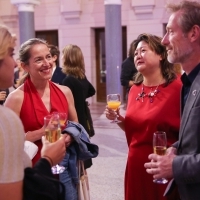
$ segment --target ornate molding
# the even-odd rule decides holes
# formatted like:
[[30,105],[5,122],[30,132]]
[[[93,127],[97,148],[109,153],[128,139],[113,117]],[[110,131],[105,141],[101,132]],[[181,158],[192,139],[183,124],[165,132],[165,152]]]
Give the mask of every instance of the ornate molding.
[[81,12],[82,11],[81,8],[81,0],[61,0],[60,9],[62,15],[63,15],[65,19],[75,19],[80,18]]
[[121,3],[122,5],[121,0],[104,0],[104,5],[121,5]]
[[132,0],[132,4],[131,4],[136,14],[142,14],[149,13],[153,13],[153,10],[155,6],[155,0],[144,0],[146,1],[138,0]]
[[14,4],[32,4],[39,5],[41,0],[11,0],[11,3]]
[[27,12],[25,11],[30,12],[34,12],[34,9],[36,5],[39,5],[41,0],[11,0],[11,3],[18,7],[18,11]]
[[16,15],[4,15],[0,17],[3,23],[10,26],[15,26],[18,22],[18,16]]

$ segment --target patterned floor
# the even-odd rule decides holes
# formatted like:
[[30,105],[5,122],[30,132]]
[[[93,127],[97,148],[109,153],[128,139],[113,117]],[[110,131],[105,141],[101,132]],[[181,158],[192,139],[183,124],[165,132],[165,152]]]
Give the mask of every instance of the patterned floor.
[[[103,113],[106,105],[102,103],[98,103],[100,104],[90,105],[90,109],[92,114],[95,130],[95,136],[90,140],[99,146],[99,156],[93,160],[93,165],[88,171],[89,178],[90,184],[90,190],[91,200],[124,200],[124,173],[126,162],[127,152],[127,148],[126,141],[124,133],[116,124],[112,124],[108,121]],[[121,109],[121,113],[125,114],[125,110]]]

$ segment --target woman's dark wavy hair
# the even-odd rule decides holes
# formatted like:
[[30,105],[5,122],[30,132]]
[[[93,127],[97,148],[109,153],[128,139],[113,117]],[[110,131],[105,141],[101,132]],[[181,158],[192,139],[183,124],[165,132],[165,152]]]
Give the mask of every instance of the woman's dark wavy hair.
[[[134,53],[139,43],[139,42],[143,41],[147,43],[152,51],[154,51],[156,54],[161,56],[162,58],[162,60],[160,62],[161,71],[162,75],[166,82],[165,81],[165,86],[166,86],[173,81],[177,77],[174,69],[173,64],[169,63],[167,59],[167,52],[165,46],[161,44],[161,42],[162,38],[154,35],[143,33],[138,36],[136,40],[134,40],[133,44],[132,53],[134,57]],[[134,83],[137,85],[141,84],[143,81],[143,75],[139,72],[138,71],[134,77]]]

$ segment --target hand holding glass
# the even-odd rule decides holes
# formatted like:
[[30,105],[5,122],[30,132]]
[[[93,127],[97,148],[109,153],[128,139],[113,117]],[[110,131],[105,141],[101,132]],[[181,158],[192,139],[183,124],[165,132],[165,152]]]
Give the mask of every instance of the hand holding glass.
[[[60,122],[59,115],[57,114],[53,114],[44,117],[44,123],[46,139],[50,142],[52,143],[57,141],[60,138],[61,134]],[[57,165],[52,167],[52,173],[54,174],[58,174],[62,173],[65,169],[65,167],[61,166],[57,164]]]
[[[118,111],[117,110],[121,104],[120,97],[120,95],[118,94],[108,94],[107,97],[107,102],[108,108],[113,109],[114,111]],[[116,123],[121,122],[117,120],[117,114],[115,118],[112,122],[111,120],[111,123]]]
[[[162,131],[158,131],[154,133],[153,138],[153,150],[155,154],[160,155],[160,156],[165,155],[167,148],[167,142],[166,133]],[[156,183],[161,184],[165,184],[169,181],[168,180],[164,178],[159,178],[161,179],[154,179],[153,182]]]

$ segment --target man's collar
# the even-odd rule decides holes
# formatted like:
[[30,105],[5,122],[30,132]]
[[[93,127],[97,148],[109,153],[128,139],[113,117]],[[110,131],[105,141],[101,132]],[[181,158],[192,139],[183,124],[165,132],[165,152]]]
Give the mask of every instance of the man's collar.
[[185,85],[191,85],[196,77],[200,70],[200,62],[187,76],[185,72],[181,77],[182,83]]

